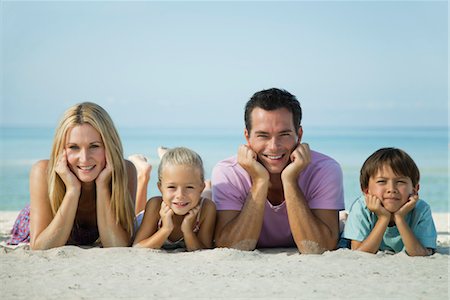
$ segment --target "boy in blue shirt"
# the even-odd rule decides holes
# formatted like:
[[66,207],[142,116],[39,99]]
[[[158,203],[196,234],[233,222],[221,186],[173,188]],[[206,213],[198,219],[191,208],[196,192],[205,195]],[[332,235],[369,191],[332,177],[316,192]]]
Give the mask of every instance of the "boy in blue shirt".
[[351,249],[374,253],[379,250],[399,252],[405,250],[409,256],[425,256],[435,253],[437,234],[429,205],[418,197],[420,173],[415,163],[407,153],[399,149],[393,148],[382,148],[373,153],[363,164],[360,174],[360,183],[364,196],[356,200],[351,206],[344,230],[343,237],[351,241]]

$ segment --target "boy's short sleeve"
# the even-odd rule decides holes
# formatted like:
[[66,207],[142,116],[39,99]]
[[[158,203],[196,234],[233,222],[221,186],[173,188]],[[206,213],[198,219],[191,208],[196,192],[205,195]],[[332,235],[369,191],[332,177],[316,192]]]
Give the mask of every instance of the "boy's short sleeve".
[[365,240],[372,230],[373,226],[372,214],[367,208],[365,202],[364,197],[359,197],[351,206],[342,237],[346,239],[353,240],[361,242]]
[[412,225],[412,229],[416,237],[419,241],[425,248],[436,249],[437,234],[430,207],[425,201],[419,200],[416,205],[413,216]]

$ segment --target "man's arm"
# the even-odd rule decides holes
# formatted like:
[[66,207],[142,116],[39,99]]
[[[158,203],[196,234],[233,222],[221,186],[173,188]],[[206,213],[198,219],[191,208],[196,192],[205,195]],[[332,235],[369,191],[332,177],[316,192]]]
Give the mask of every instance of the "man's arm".
[[320,254],[328,250],[332,250],[336,248],[337,243],[339,236],[339,219],[337,210],[331,210],[319,209],[311,210],[308,205],[305,198],[296,181],[291,183],[283,182],[286,205],[290,227],[293,237],[298,249],[302,253]]
[[291,153],[291,162],[283,171],[281,175],[288,217],[291,230],[293,237],[298,249],[302,253],[322,253],[327,250],[332,250],[336,248],[339,235],[339,218],[338,211],[333,209],[319,209],[311,210],[303,192],[298,185],[298,179],[302,172],[311,162],[311,153],[308,144],[304,143],[298,145],[296,149]]
[[[265,203],[267,197],[269,185],[269,175],[267,171],[256,159],[256,153],[251,150],[247,145],[241,145],[238,151],[237,159],[239,164],[250,176],[252,183],[251,187],[241,211],[233,210],[225,210],[217,211],[217,219],[215,235],[216,247],[226,247],[235,248],[241,250],[254,250],[258,242],[263,222]],[[221,197],[225,198],[229,197],[229,192],[224,187]],[[226,185],[230,187],[232,183],[223,180]],[[214,188],[217,190],[219,184]],[[212,196],[217,198],[217,195]]]
[[217,211],[217,219],[215,235],[216,247],[226,247],[249,251],[255,249],[259,238],[263,222],[265,202],[267,196],[268,186],[268,182],[259,183],[253,185],[244,205],[241,211],[227,210],[221,211]]

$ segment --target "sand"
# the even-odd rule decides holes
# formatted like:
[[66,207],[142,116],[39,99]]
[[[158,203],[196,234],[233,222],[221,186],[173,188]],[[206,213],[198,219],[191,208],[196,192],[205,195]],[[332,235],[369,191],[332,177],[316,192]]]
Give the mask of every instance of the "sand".
[[437,253],[429,257],[408,257],[405,253],[391,254],[380,252],[376,255],[343,249],[327,252],[321,255],[301,255],[294,249],[267,249],[248,252],[222,248],[189,253],[180,251],[172,252],[156,250],[125,248],[85,248],[66,246],[45,251],[30,251],[27,245],[8,247],[4,242],[18,212],[0,212],[0,299],[149,299],[172,298],[261,298],[272,299],[287,298],[310,299],[371,299],[375,298],[416,299],[448,299],[449,259],[449,214],[433,214],[439,234]]

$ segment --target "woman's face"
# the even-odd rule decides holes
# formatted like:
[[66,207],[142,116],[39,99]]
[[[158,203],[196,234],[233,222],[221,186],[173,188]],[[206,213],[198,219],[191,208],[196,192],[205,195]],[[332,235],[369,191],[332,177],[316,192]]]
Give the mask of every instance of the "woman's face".
[[85,123],[84,124],[76,126],[68,130],[66,143],[64,147],[66,151],[68,165],[71,170],[81,182],[91,182],[95,180],[106,165],[105,147],[99,132],[89,124]]

